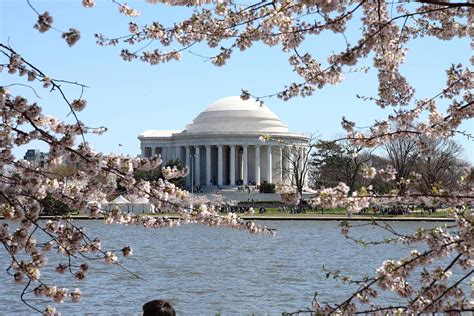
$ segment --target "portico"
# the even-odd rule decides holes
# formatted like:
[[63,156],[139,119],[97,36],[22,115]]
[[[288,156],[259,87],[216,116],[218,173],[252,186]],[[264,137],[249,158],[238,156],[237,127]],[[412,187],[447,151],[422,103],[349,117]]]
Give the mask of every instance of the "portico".
[[[193,174],[186,177],[186,185],[191,187],[191,178],[195,186],[217,186],[221,187],[251,184],[258,185],[265,181],[271,183],[288,182],[287,158],[289,153],[289,145],[305,148],[308,138],[301,134],[289,133],[286,125],[282,123],[278,117],[265,106],[251,100],[244,101],[237,97],[228,97],[217,101],[209,106],[202,112],[182,131],[146,131],[138,137],[141,143],[142,156],[147,158],[160,153],[165,164],[169,161],[178,159],[188,167]],[[258,137],[268,134],[284,142],[261,142]]]

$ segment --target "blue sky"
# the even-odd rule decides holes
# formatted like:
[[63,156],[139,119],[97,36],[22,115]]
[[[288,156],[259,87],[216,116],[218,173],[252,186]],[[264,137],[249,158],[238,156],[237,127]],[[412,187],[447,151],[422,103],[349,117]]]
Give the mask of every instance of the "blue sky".
[[[289,55],[278,49],[256,45],[243,53],[235,52],[230,62],[223,67],[217,68],[204,59],[185,52],[182,61],[153,66],[137,61],[130,63],[124,61],[119,57],[120,47],[101,47],[95,44],[94,33],[103,33],[112,37],[127,34],[128,22],[132,20],[140,25],[156,20],[168,25],[186,15],[187,9],[148,4],[144,1],[129,1],[130,5],[140,10],[143,15],[134,19],[121,15],[112,1],[98,0],[97,6],[91,9],[83,9],[80,0],[68,0],[32,1],[39,12],[49,11],[54,19],[53,26],[64,31],[73,26],[81,31],[81,40],[70,49],[57,31],[52,31],[42,34],[32,27],[36,21],[36,15],[23,0],[1,0],[0,5],[0,36],[2,43],[8,43],[26,59],[54,78],[81,82],[89,86],[84,95],[88,102],[88,108],[79,114],[81,120],[89,126],[106,126],[109,131],[100,137],[94,136],[87,138],[95,149],[106,153],[118,151],[132,155],[139,154],[138,134],[148,129],[182,129],[209,104],[220,98],[232,95],[239,95],[242,88],[250,90],[254,95],[264,95],[276,92],[286,84],[298,79],[287,62]],[[339,124],[342,116],[355,121],[361,126],[365,126],[389,113],[370,103],[357,99],[355,95],[376,96],[377,86],[375,70],[368,73],[348,73],[344,82],[335,86],[328,86],[308,98],[295,98],[287,103],[275,98],[264,101],[288,126],[291,131],[321,134],[325,139],[340,136],[343,132]],[[445,81],[445,70],[453,63],[468,64],[471,52],[469,39],[446,41],[423,38],[410,44],[406,64],[401,68],[416,89],[416,98],[431,97],[443,88]],[[321,59],[345,43],[340,35],[325,34],[308,42],[303,46]],[[37,102],[49,113],[69,121],[68,111],[57,95],[44,89],[38,88],[41,98]],[[464,146],[466,159],[474,162],[474,143],[463,138],[455,138]],[[0,85],[5,85],[17,82],[23,83],[22,79],[1,73]],[[81,92],[77,87],[64,87],[70,98],[77,98]],[[11,92],[33,97],[29,88],[13,87]],[[191,49],[196,54],[211,55],[206,46],[195,46]],[[474,125],[472,121],[464,124],[461,129],[474,134]],[[18,149],[15,154],[21,157],[27,148],[40,147],[35,143]],[[354,31],[347,35],[351,38],[358,36]]]

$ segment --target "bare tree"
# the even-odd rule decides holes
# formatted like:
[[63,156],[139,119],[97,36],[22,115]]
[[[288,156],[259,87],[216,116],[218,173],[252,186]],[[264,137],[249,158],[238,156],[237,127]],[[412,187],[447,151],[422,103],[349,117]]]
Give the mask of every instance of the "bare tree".
[[286,179],[290,181],[289,185],[293,187],[299,195],[299,201],[298,205],[301,210],[303,199],[303,194],[304,188],[308,187],[308,179],[310,172],[310,161],[311,155],[316,146],[314,134],[310,136],[306,144],[300,144],[302,143],[289,144],[282,153],[282,160],[287,163],[283,167],[283,173]]
[[405,192],[406,188],[405,182],[400,180],[407,179],[412,171],[414,171],[415,165],[420,154],[417,140],[413,138],[406,138],[402,139],[397,139],[388,143],[384,145],[384,149],[386,153],[386,157],[389,161],[389,164],[397,171],[396,178],[396,183],[400,183],[399,191],[402,195]]
[[417,160],[416,171],[422,175],[421,179],[420,188],[421,192],[430,193],[437,191],[449,189],[452,190],[457,188],[459,179],[463,174],[465,168],[469,166],[461,158],[462,150],[462,146],[452,140],[444,139],[423,138],[420,140],[421,154]]

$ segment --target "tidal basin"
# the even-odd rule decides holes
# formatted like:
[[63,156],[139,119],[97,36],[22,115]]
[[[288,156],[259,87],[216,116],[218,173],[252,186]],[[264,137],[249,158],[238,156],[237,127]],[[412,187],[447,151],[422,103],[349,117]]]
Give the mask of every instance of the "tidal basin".
[[[102,241],[102,249],[118,250],[128,244],[134,249],[134,255],[129,258],[119,257],[125,267],[141,276],[144,280],[137,279],[117,266],[108,266],[100,262],[89,262],[91,268],[85,280],[71,283],[71,278],[58,279],[65,282],[57,286],[70,288],[81,287],[83,294],[82,302],[75,304],[70,302],[52,305],[59,308],[63,315],[82,315],[113,314],[140,315],[142,305],[149,300],[160,298],[170,300],[179,315],[280,315],[284,311],[291,312],[308,308],[316,290],[320,302],[338,303],[351,294],[350,287],[332,279],[326,279],[322,266],[358,278],[373,274],[385,259],[397,259],[407,256],[413,247],[401,244],[393,246],[381,245],[364,248],[344,238],[340,233],[337,221],[260,221],[259,224],[278,229],[275,237],[251,235],[243,231],[222,227],[211,227],[195,224],[172,228],[154,229],[135,226],[105,225],[100,221],[76,220],[74,224],[84,227],[90,237],[99,237]],[[12,277],[3,272],[0,276],[0,315],[26,315],[34,313],[18,300],[24,287],[15,285]],[[391,222],[392,227],[403,233],[413,232],[418,226],[431,227],[444,223],[408,222]],[[389,235],[380,230],[366,226],[354,231],[354,236],[380,240]],[[61,261],[52,255],[45,271],[49,274],[58,263],[67,261],[64,256]],[[385,302],[396,303],[396,297],[385,293],[380,299]],[[0,256],[0,268],[7,268],[6,256]]]

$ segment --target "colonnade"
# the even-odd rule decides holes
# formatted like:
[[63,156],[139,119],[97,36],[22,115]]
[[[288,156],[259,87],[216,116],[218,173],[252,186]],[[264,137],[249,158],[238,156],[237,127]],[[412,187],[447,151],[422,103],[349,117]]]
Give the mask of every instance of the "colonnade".
[[190,173],[186,178],[186,186],[190,187],[192,182],[195,186],[216,186],[259,185],[265,181],[269,183],[291,183],[295,174],[292,168],[302,168],[303,163],[294,163],[299,159],[304,159],[306,153],[304,145],[297,147],[266,143],[264,144],[246,144],[240,145],[232,144],[228,145],[214,144],[170,146],[156,147],[142,147],[142,156],[149,157],[154,154],[162,156],[165,164],[172,159],[178,159],[190,169]]
[[190,172],[192,172],[186,179],[186,184],[189,185],[193,182],[195,186],[206,185],[231,186],[253,184],[259,185],[264,181],[270,183],[283,181],[284,172],[283,157],[284,146],[264,145],[190,145],[181,147],[180,156],[183,157],[186,165],[191,168]]

